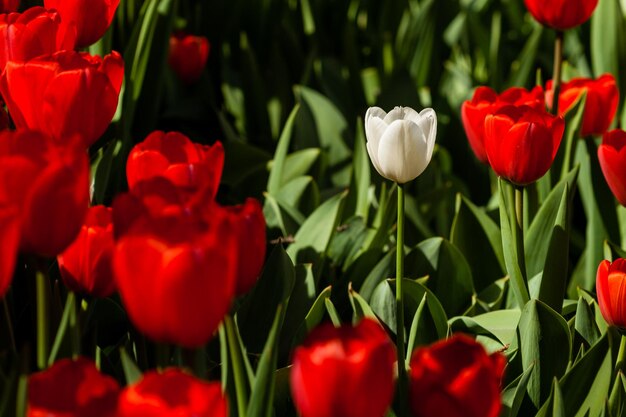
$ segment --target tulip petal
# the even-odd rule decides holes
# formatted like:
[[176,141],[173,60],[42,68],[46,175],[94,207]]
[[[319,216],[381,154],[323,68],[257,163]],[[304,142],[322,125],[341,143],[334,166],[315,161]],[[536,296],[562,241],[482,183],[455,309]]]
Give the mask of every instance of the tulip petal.
[[428,164],[429,160],[427,159],[428,145],[426,142],[426,138],[419,126],[412,122],[403,120],[397,120],[388,127],[380,141],[378,152],[378,160],[385,177],[401,184],[405,183],[414,179],[424,171]]

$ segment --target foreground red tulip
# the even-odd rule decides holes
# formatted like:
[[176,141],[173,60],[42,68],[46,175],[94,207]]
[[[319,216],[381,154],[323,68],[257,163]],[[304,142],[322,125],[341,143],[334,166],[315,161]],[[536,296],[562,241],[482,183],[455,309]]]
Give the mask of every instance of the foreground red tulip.
[[182,81],[188,84],[192,84],[198,81],[203,71],[209,56],[210,46],[208,39],[201,36],[195,36],[182,32],[175,32],[170,38],[170,49],[168,61],[169,65]]
[[394,390],[394,365],[396,357],[393,345],[379,324],[369,319],[364,319],[356,327],[346,326],[336,328],[329,324],[314,329],[302,345],[295,350],[291,375],[291,389],[295,404],[302,417],[382,417],[391,404]]
[[173,343],[190,348],[203,345],[210,339],[229,308],[234,295],[237,266],[238,247],[231,220],[227,212],[214,203],[204,208],[202,216],[162,197],[163,189],[175,196],[176,188],[166,188],[160,184],[168,184],[162,177],[150,180],[142,181],[132,194],[118,197],[113,205],[115,226],[121,230],[114,252],[114,271],[117,287],[130,318],[137,328],[155,341]]
[[48,134],[61,143],[75,136],[81,137],[84,145],[89,146],[104,133],[115,113],[123,78],[124,64],[120,55],[115,52],[102,58],[72,51],[62,51],[54,54],[36,58],[26,62],[9,62],[0,80],[0,91],[5,99],[10,114],[17,128],[27,128],[39,130]]
[[11,283],[13,275],[19,246],[20,233],[18,209],[14,207],[4,207],[0,209],[0,245],[3,249],[0,252],[0,298],[4,297],[8,288]]
[[[609,74],[605,74],[597,79],[576,78],[562,84],[560,92],[558,105],[559,115],[563,116],[568,112],[583,93],[586,93],[586,99],[581,134],[583,136],[604,134],[609,128],[616,114],[619,101],[619,92],[616,81],[613,75]],[[551,108],[553,98],[552,81],[547,81],[546,102]]]
[[626,206],[626,132],[619,130],[613,130],[603,135],[603,140],[598,149],[598,157],[600,165],[606,181],[614,195],[621,205]]
[[81,230],[76,240],[57,258],[63,282],[72,290],[76,292],[89,294],[96,297],[105,297],[111,295],[115,289],[112,268],[112,255],[114,246],[113,235],[113,227],[111,209],[104,206],[95,206],[90,208]]
[[484,147],[485,136],[484,127],[484,122],[487,115],[495,113],[499,109],[507,105],[526,105],[534,108],[540,110],[544,109],[544,93],[542,87],[538,86],[530,91],[523,88],[516,87],[510,88],[499,95],[495,91],[488,87],[481,86],[476,89],[471,100],[465,101],[461,108],[461,113],[463,125],[472,150],[478,159],[483,163],[488,163],[488,159]]
[[47,136],[35,131],[22,130],[16,132],[0,131],[0,208],[13,208],[19,214],[20,234],[20,246],[23,251],[49,256],[55,256],[64,250],[77,236],[88,208],[89,196],[89,174],[87,156],[84,150],[69,146],[60,147]]
[[76,45],[79,48],[84,48],[94,43],[102,37],[111,24],[120,0],[44,0],[44,4],[46,8],[58,10],[62,17],[63,24],[67,26],[74,26],[77,34]]
[[161,373],[153,371],[145,373],[142,378],[137,384],[127,387],[120,396],[117,413],[117,417],[228,417],[228,405],[220,384],[205,382],[176,369],[168,369]]
[[418,348],[412,355],[410,366],[410,398],[413,415],[419,417],[445,416],[450,417],[497,417],[501,411],[500,382],[507,360],[499,353],[488,355],[480,344],[467,336],[455,335],[449,339],[438,342],[428,347]]
[[129,188],[134,188],[138,182],[159,176],[167,179],[187,193],[191,198],[196,197],[212,200],[217,193],[224,163],[224,150],[222,144],[218,142],[211,146],[203,145],[193,142],[186,136],[178,132],[169,132],[155,131],[134,147],[130,153],[127,162],[126,171]]
[[41,55],[50,54],[61,50],[74,48],[75,36],[75,31],[61,25],[61,18],[55,10],[48,11],[42,7],[32,7],[21,13],[0,14],[0,72],[4,69],[8,61],[26,61]]
[[598,268],[596,280],[596,288],[600,310],[604,318],[608,324],[626,328],[626,259],[618,258],[612,263],[607,260],[602,261]]
[[9,13],[16,12],[18,9],[20,4],[20,0],[0,0],[0,13]]
[[75,360],[65,359],[60,360],[47,370],[33,374],[28,381],[28,401],[26,417],[116,417],[115,409],[119,390],[117,382],[111,377],[101,374],[90,360],[83,358],[79,358]]
[[526,6],[528,10],[536,20],[546,26],[559,30],[566,30],[580,25],[585,22],[590,18],[598,3],[599,0],[524,0]]
[[239,295],[246,293],[254,286],[263,266],[266,252],[266,225],[261,204],[256,199],[248,198],[244,204],[230,207],[226,207],[231,216],[232,220],[237,236],[239,259],[239,264],[237,270],[237,276],[236,293]]
[[539,111],[527,106],[505,106],[492,115],[488,115],[485,120],[485,148],[490,165],[497,175],[517,185],[525,185],[536,181],[548,171],[554,160],[564,132],[564,120],[560,117],[555,117],[544,111]]

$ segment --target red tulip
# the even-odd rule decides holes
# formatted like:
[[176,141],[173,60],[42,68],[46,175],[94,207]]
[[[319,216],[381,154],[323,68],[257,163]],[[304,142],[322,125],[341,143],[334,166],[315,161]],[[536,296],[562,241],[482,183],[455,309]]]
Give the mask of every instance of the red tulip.
[[129,155],[126,169],[129,188],[134,188],[138,182],[158,176],[167,179],[187,193],[191,198],[196,197],[212,200],[217,193],[224,163],[224,150],[222,144],[218,142],[211,146],[203,145],[192,142],[188,137],[178,132],[170,132],[154,131],[145,140],[134,147]]
[[468,336],[456,335],[449,339],[435,343],[429,347],[418,348],[412,355],[410,366],[410,398],[413,415],[417,417],[445,416],[450,417],[497,417],[501,411],[500,382],[506,362],[505,358],[499,353],[488,355],[482,346]]
[[25,130],[14,132],[0,132],[0,208],[13,208],[19,213],[20,233],[20,245],[22,250],[47,256],[55,256],[64,250],[77,236],[88,208],[89,196],[89,174],[87,156],[84,150],[74,150],[72,146],[61,147],[46,136],[38,132]]
[[90,360],[82,358],[76,360],[64,359],[57,362],[47,370],[30,375],[28,382],[28,394],[27,417],[116,417],[115,410],[119,389],[117,382],[111,377],[101,374]]
[[602,143],[598,149],[598,159],[607,184],[621,205],[626,206],[626,132],[617,129],[604,134]]
[[[581,135],[583,136],[604,134],[609,128],[617,111],[619,100],[619,92],[615,78],[610,74],[605,74],[597,79],[576,78],[562,84],[560,92],[558,107],[560,116],[565,115],[572,107],[582,94],[586,92],[586,98]],[[552,86],[552,81],[547,82],[546,100],[548,107],[552,106],[553,95]]]
[[537,21],[546,26],[559,30],[566,30],[581,25],[590,18],[598,3],[598,0],[524,0],[526,6],[528,10]]
[[210,46],[208,39],[206,37],[189,35],[183,32],[178,32],[171,35],[170,40],[170,49],[168,62],[173,71],[187,84],[192,84],[198,81],[201,76],[209,56]]
[[8,62],[0,80],[0,91],[5,99],[10,113],[17,127],[39,130],[48,134],[61,143],[75,136],[80,136],[85,146],[89,146],[103,134],[115,113],[123,77],[123,61],[120,55],[115,52],[102,58],[72,51],[62,51],[51,55],[39,57],[26,62]]
[[391,404],[394,392],[394,373],[396,357],[393,345],[385,332],[377,322],[365,318],[356,327],[346,326],[336,328],[328,324],[314,329],[302,345],[295,349],[291,374],[291,390],[295,404],[302,417],[382,417]]
[[492,115],[488,115],[485,120],[485,148],[490,165],[497,175],[517,185],[524,185],[534,182],[548,171],[554,160],[564,132],[564,120],[560,117],[555,117],[544,111],[538,111],[527,106],[505,106]]
[[20,234],[19,219],[18,210],[14,207],[2,207],[0,210],[0,247],[3,249],[0,252],[0,298],[4,297],[9,286],[12,280],[19,246]]
[[262,269],[264,263],[266,251],[266,225],[261,204],[256,199],[248,198],[243,205],[229,207],[225,207],[231,215],[232,220],[237,238],[239,257],[239,264],[237,270],[236,293],[239,295],[246,293],[253,287]]
[[94,43],[102,37],[111,24],[120,0],[44,0],[44,4],[46,8],[58,10],[61,15],[63,24],[67,26],[74,26],[77,33],[76,44],[77,48],[84,48]]
[[111,295],[115,289],[112,268],[112,256],[114,244],[113,233],[112,212],[110,208],[103,206],[95,206],[90,208],[81,230],[76,240],[57,258],[62,278],[64,282],[71,290],[82,293],[86,293],[98,297],[105,297]]
[[127,387],[120,396],[117,417],[228,417],[228,405],[220,384],[205,382],[176,369],[168,369],[161,373],[151,371],[144,374],[142,378],[137,384]]
[[4,69],[8,61],[26,61],[41,55],[51,54],[61,50],[74,48],[75,36],[75,31],[61,25],[61,19],[57,11],[52,10],[48,11],[42,7],[32,7],[21,13],[0,14],[0,72]]
[[[227,212],[214,203],[204,208],[204,217],[159,197],[154,186],[132,191],[135,196],[118,198],[114,203],[114,220],[122,224],[123,231],[114,251],[114,272],[119,293],[130,317],[137,328],[155,341],[173,343],[187,347],[199,347],[207,342],[228,310],[234,294],[237,266],[238,247],[232,223]],[[126,220],[125,207],[132,207],[132,201],[139,203],[139,208],[130,211]],[[149,182],[167,182],[161,178],[157,178]]]
[[626,327],[626,295],[626,260],[619,258],[612,263],[607,260],[602,261],[598,268],[596,280],[596,288],[600,310],[604,318],[608,324],[617,326],[622,328]]
[[9,13],[16,12],[18,9],[20,4],[20,0],[0,0],[0,13]]
[[463,125],[471,147],[477,158],[483,163],[488,163],[488,159],[484,147],[485,136],[484,129],[484,122],[487,115],[495,113],[499,109],[507,105],[526,105],[534,108],[540,110],[544,109],[544,93],[541,86],[536,86],[533,90],[529,91],[523,88],[517,87],[510,88],[499,95],[490,88],[482,86],[476,89],[471,100],[465,101],[461,108],[461,113]]

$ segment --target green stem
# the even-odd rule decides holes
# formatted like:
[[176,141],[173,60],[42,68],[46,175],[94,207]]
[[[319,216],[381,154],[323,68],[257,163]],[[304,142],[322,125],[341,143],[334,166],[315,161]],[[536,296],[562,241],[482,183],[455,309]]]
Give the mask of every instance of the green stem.
[[519,266],[522,276],[526,278],[525,252],[524,249],[524,224],[523,220],[524,216],[524,192],[523,187],[515,186],[515,232],[517,255]]
[[37,345],[37,362],[38,368],[42,370],[46,368],[48,356],[48,335],[49,331],[48,326],[48,302],[47,298],[48,292],[48,280],[44,272],[39,268],[36,273],[36,296],[37,300],[36,313]]
[[72,356],[75,360],[80,354],[81,349],[80,344],[80,330],[78,322],[77,306],[75,293],[70,292],[66,301],[66,302],[70,304],[69,321],[71,344],[72,352]]
[[619,372],[621,369],[622,373],[625,369],[626,361],[626,335],[621,334],[621,338],[620,345],[617,358],[615,369]]
[[552,106],[551,110],[552,114],[557,115],[558,113],[558,101],[560,92],[561,84],[562,61],[563,59],[563,49],[564,31],[557,31],[556,35],[554,53],[554,62],[553,85],[553,89],[552,87],[553,95]]
[[17,353],[16,343],[15,340],[13,328],[7,298],[6,294],[2,301],[4,313],[7,325],[8,333],[11,345],[11,349],[13,353]]
[[241,355],[238,339],[236,332],[235,325],[231,316],[227,315],[224,320],[224,325],[226,332],[226,336],[233,370],[236,394],[237,407],[239,416],[245,416],[247,413],[247,391],[244,372],[242,364]]
[[404,276],[404,207],[405,205],[404,184],[397,184],[398,203],[397,228],[396,273],[396,331],[398,367],[398,391],[400,407],[404,416],[405,405],[406,407],[407,380],[405,360],[404,321],[404,309],[402,284]]

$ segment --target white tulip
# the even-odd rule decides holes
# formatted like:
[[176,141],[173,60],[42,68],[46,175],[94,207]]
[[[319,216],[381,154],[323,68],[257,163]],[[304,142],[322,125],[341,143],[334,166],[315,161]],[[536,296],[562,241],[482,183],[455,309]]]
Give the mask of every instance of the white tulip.
[[435,111],[430,108],[425,109],[418,113],[410,107],[396,107],[388,113],[377,107],[370,107],[367,111],[365,117],[365,129],[367,140],[367,150],[374,166],[381,176],[398,183],[403,184],[416,178],[425,170],[431,159],[435,143],[437,128],[437,120]]

